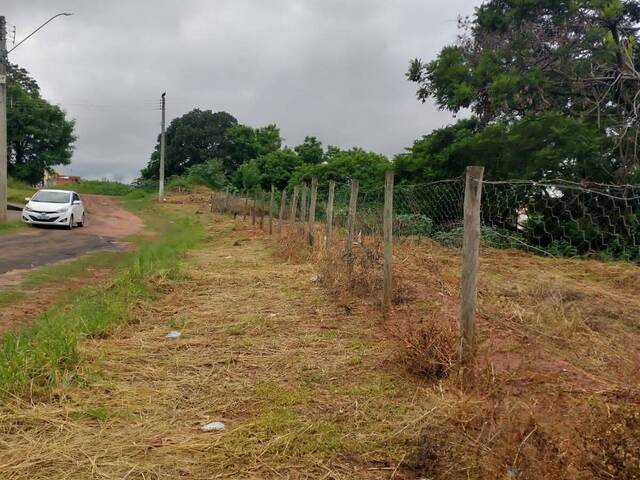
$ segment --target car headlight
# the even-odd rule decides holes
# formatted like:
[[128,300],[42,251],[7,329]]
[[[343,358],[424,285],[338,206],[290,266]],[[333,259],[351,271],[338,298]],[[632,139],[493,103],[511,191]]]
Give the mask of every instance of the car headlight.
[[61,208],[57,210],[56,209],[56,213],[63,213],[67,211],[69,207],[65,207]]
[[29,206],[25,206],[24,209],[24,211],[33,211]]

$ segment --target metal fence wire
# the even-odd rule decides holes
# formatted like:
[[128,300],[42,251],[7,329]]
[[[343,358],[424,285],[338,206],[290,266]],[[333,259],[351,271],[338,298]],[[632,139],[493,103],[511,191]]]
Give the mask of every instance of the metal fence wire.
[[[481,211],[481,240],[484,247],[521,249],[534,254],[557,257],[589,257],[635,261],[640,261],[640,185],[580,184],[561,180],[545,181],[514,180],[502,181],[484,180],[482,184]],[[429,238],[447,247],[460,248],[462,244],[465,183],[463,177],[422,184],[396,185],[393,194],[393,235],[399,241],[405,238]],[[270,201],[271,192],[258,189],[237,194],[221,192],[213,196],[213,209],[260,219],[272,215],[274,224],[278,224],[282,210],[282,220],[288,224],[308,221],[310,206],[310,184],[302,184],[297,187],[274,192],[274,201]],[[354,232],[357,238],[383,236],[384,186],[379,187],[358,190]],[[347,228],[351,185],[347,182],[335,185],[333,212],[333,228],[337,231]],[[328,185],[318,184],[314,222],[322,225],[326,222],[328,194]]]
[[[405,260],[416,239],[420,242],[425,238],[452,250],[454,255],[461,255],[459,362],[467,366],[475,351],[475,318],[480,246],[499,249],[520,249],[534,254],[561,257],[595,258],[638,262],[640,258],[640,186],[627,185],[580,184],[562,180],[544,181],[517,180],[503,181],[483,180],[483,167],[469,166],[464,177],[414,185],[393,185],[393,172],[386,172],[384,186],[361,189],[357,181],[342,184],[318,185],[316,179],[289,190],[264,192],[258,189],[239,196],[227,191],[211,197],[211,209],[245,218],[269,232],[288,236],[295,251],[310,247],[312,252],[318,249],[327,281],[334,286],[344,286],[353,292],[356,288],[369,294],[382,291],[381,300],[383,319],[391,313],[396,283],[393,271],[393,249],[396,244],[405,250]],[[329,201],[332,186],[334,202]]]
[[523,181],[484,181],[481,210],[483,240],[491,246],[517,248],[550,256],[583,257],[598,257],[603,259],[640,260],[640,186],[625,185],[580,184],[556,180],[545,182]]

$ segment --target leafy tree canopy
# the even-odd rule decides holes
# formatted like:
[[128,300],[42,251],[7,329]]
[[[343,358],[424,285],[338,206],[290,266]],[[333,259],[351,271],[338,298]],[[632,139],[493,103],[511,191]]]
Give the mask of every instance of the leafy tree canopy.
[[[638,169],[637,142],[640,131],[640,81],[637,26],[640,21],[640,3],[636,0],[487,0],[477,9],[474,16],[460,21],[461,32],[457,44],[444,47],[435,60],[425,63],[416,59],[411,62],[407,77],[418,84],[417,97],[423,101],[433,97],[440,108],[456,112],[469,108],[476,115],[482,127],[494,122],[510,122],[515,125],[529,114],[541,114],[552,111],[562,115],[544,117],[544,132],[551,134],[566,127],[568,120],[594,126],[602,135],[610,137],[609,149],[603,154],[601,172],[616,167],[615,176],[620,179],[628,179]],[[576,142],[578,150],[570,152],[564,149],[568,156],[559,162],[570,163],[581,154],[582,142]],[[585,172],[587,178],[598,177],[594,172]],[[558,122],[553,129],[551,122]]]
[[325,184],[332,180],[340,183],[345,182],[353,178],[359,180],[361,189],[366,190],[378,188],[384,183],[384,172],[392,166],[388,159],[383,155],[357,148],[343,150],[331,146],[326,153],[324,162],[320,164],[304,164],[298,168],[292,177],[290,184],[293,185],[310,180],[312,176],[317,176],[320,184]]
[[484,166],[486,179],[516,178],[523,179],[563,178],[577,180],[593,176],[610,182],[616,167],[615,163],[606,164],[603,160],[609,141],[595,126],[556,112],[526,114],[520,121],[514,122],[503,120],[484,126],[477,117],[460,120],[456,124],[436,130],[420,139],[405,153],[395,157],[395,165],[398,181],[406,183],[426,182],[460,176],[469,163]]
[[302,165],[302,160],[295,151],[289,148],[273,151],[247,163],[242,166],[239,171],[243,188],[251,188],[258,186],[264,189],[270,189],[272,184],[278,189],[285,188],[289,182],[294,170]]
[[214,190],[223,188],[226,184],[225,169],[222,161],[218,159],[212,159],[199,164],[194,165],[188,168],[186,175],[188,183],[206,186]]
[[[216,158],[225,160],[228,156],[231,146],[224,133],[231,127],[237,125],[237,120],[231,115],[225,112],[218,112],[214,113],[210,110],[204,110],[195,109],[171,121],[166,131],[165,176],[183,175],[189,167],[203,163],[208,160]],[[158,179],[159,173],[160,136],[159,135],[155,149],[147,166],[141,172],[142,179]]]
[[255,129],[245,125],[236,125],[227,129],[225,133],[225,137],[228,144],[227,154],[224,160],[225,169],[228,175],[231,175],[240,168],[240,166],[254,159],[280,149],[282,142],[279,128],[274,124],[264,127]]
[[324,159],[324,151],[321,142],[317,140],[317,138],[313,136],[306,136],[303,143],[295,147],[294,149],[301,159],[304,164],[320,164]]
[[67,118],[65,113],[59,107],[48,102],[40,96],[40,91],[37,83],[26,70],[15,65],[8,66],[7,100],[8,105],[7,116],[8,172],[10,176],[33,185],[42,181],[45,171],[52,171],[52,167],[58,165],[66,165],[70,163],[76,138],[74,134],[74,121]]

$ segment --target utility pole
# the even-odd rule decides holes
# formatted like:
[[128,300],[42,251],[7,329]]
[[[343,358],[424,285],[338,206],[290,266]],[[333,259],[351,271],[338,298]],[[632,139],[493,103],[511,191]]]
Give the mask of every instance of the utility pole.
[[165,100],[166,92],[161,94],[162,103],[161,107],[162,111],[161,127],[160,150],[160,160],[159,183],[159,200],[161,203],[164,199],[165,166],[165,104],[166,104]]
[[8,54],[10,53],[57,17],[64,16],[69,16],[73,14],[64,12],[53,16],[16,44],[9,50],[7,50],[6,25],[6,21],[4,16],[0,16],[0,221],[7,220],[7,179],[8,175],[7,134],[7,72],[9,63],[8,58]]
[[7,218],[7,170],[8,166],[7,149],[7,110],[6,106],[7,92],[7,69],[8,57],[6,43],[6,22],[4,16],[0,16],[0,221],[5,221]]

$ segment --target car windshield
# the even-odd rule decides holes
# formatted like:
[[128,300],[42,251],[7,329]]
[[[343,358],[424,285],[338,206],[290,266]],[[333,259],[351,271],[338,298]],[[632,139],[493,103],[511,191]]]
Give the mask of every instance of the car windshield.
[[32,197],[32,201],[38,202],[59,203],[69,203],[70,199],[70,195],[68,192],[46,191],[39,191]]

